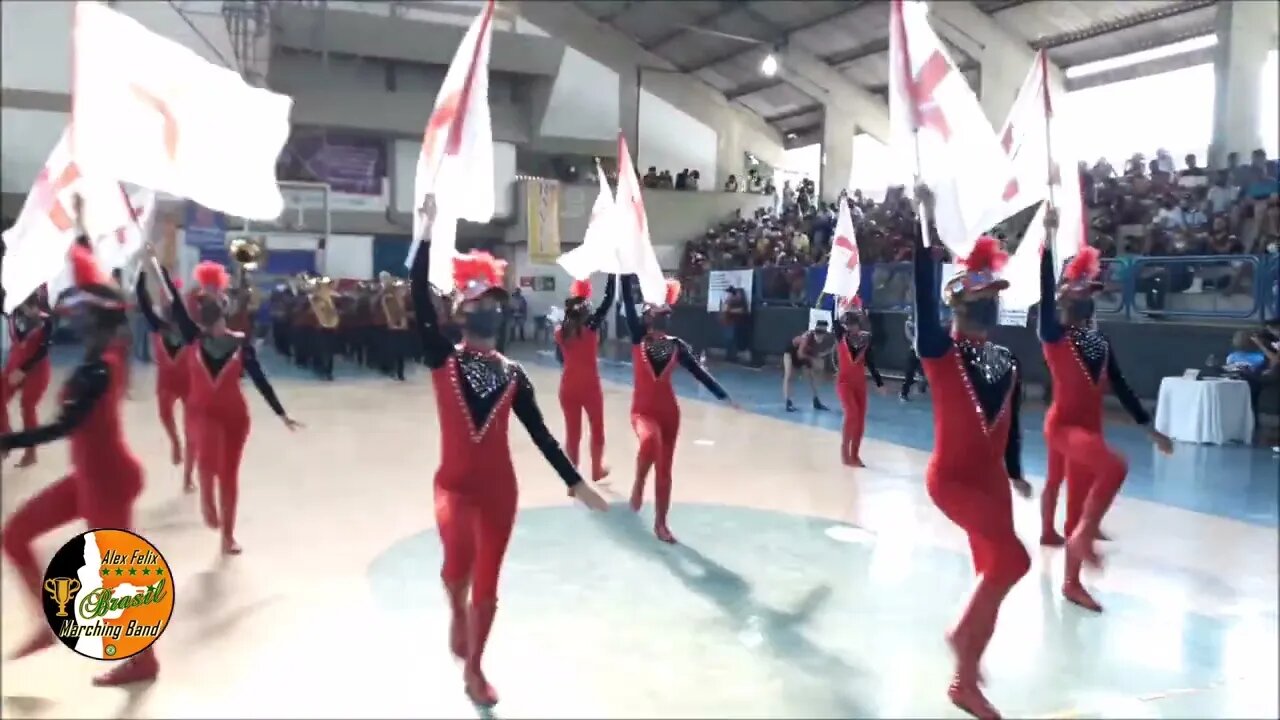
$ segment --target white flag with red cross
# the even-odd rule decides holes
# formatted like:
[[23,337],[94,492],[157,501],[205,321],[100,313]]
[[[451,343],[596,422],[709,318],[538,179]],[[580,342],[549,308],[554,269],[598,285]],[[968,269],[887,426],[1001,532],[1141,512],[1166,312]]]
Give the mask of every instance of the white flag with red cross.
[[[130,214],[120,182],[95,176],[85,176],[72,160],[70,149],[70,132],[66,129],[35,179],[14,226],[5,232],[3,238],[6,250],[0,282],[6,291],[4,312],[10,312],[44,284],[52,281],[67,268],[67,254],[81,229],[91,238],[111,235],[130,224]],[[74,199],[78,195],[81,199],[80,216],[77,220]],[[50,299],[55,302],[58,294],[50,292]]]
[[861,275],[861,265],[855,230],[847,202],[842,198],[839,203],[836,227],[823,292],[841,298],[848,298],[856,295],[860,287]]
[[624,135],[619,132],[618,147],[617,222],[620,229],[618,236],[619,262],[619,273],[636,275],[645,303],[664,304],[667,286],[652,243],[638,177]]
[[911,157],[920,181],[929,186],[936,199],[934,222],[940,239],[957,257],[967,257],[979,235],[988,230],[988,212],[1018,193],[1017,185],[1010,182],[1016,175],[975,95],[929,23],[924,2],[891,0],[890,31],[890,85],[889,90],[892,142],[897,157]]
[[578,280],[586,280],[594,273],[617,274],[619,270],[619,233],[615,198],[597,158],[596,167],[600,186],[581,245],[561,255],[557,261],[570,276]]
[[211,64],[183,45],[152,32],[136,21],[99,3],[82,0],[75,5],[73,60],[72,149],[75,160],[87,176],[107,177],[196,201],[207,207],[245,218],[274,221],[283,210],[283,200],[275,175],[276,163],[290,132],[291,98],[246,84],[237,72]]
[[[430,282],[442,290],[452,289],[452,261],[456,254],[457,223],[461,219],[487,224],[495,211],[494,155],[489,97],[489,65],[494,9],[494,0],[489,0],[464,35],[447,71],[424,131],[423,142],[415,173],[414,190],[415,203],[413,241],[405,265],[411,267],[419,245],[431,232]],[[428,195],[434,198],[434,214],[428,227],[428,213],[423,211]]]

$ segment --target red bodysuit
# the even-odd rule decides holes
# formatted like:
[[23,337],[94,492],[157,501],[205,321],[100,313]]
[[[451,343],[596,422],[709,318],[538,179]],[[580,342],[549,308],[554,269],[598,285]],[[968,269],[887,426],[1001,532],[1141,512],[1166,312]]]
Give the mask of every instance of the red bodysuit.
[[550,464],[570,488],[583,481],[545,425],[531,385],[522,367],[496,351],[453,345],[441,332],[429,288],[429,248],[424,245],[417,251],[411,275],[411,290],[426,363],[430,369],[441,433],[440,461],[434,477],[435,516],[444,554],[441,576],[451,608],[450,647],[454,655],[465,661],[464,676],[468,695],[478,704],[491,705],[498,700],[480,667],[496,611],[498,579],[518,508],[518,485],[509,447],[508,426],[513,411]]
[[[51,318],[18,313],[9,318],[8,327],[11,342],[9,356],[0,375],[0,433],[8,433],[11,429],[8,414],[7,403],[14,394],[18,394],[23,428],[28,431],[38,425],[38,407],[48,387],[51,377],[51,366],[48,353],[52,341],[53,327]],[[33,447],[26,450],[22,465],[34,463],[37,454]],[[14,371],[22,372],[24,377],[19,385],[14,382]]]
[[[250,413],[241,385],[242,376],[247,374],[277,417],[288,417],[258,362],[252,343],[245,337],[230,332],[220,335],[204,334],[188,315],[185,302],[176,299],[171,306],[174,321],[187,346],[182,352],[187,371],[184,413],[189,417],[189,428],[196,440],[196,461],[204,520],[210,528],[220,529],[223,553],[236,554],[241,550],[234,536],[238,504],[239,469],[251,426]],[[164,277],[172,299],[181,297],[166,273]]]
[[916,349],[933,393],[934,444],[925,476],[930,497],[943,514],[967,533],[978,584],[948,639],[957,657],[957,671],[948,693],[953,703],[972,714],[998,718],[979,690],[980,660],[993,635],[999,609],[1007,593],[1030,568],[1029,556],[1014,530],[1010,479],[1021,479],[1019,420],[1021,389],[1018,364],[1007,348],[959,336],[949,337],[939,322],[937,265],[918,239],[915,254]]
[[[1050,252],[1042,253],[1041,290],[1038,328],[1053,387],[1053,401],[1045,417],[1045,435],[1049,453],[1045,492],[1042,498],[1042,542],[1054,546],[1062,541],[1052,527],[1057,498],[1064,473],[1067,479],[1067,510],[1065,531],[1068,536],[1083,528],[1090,540],[1098,534],[1100,522],[1117,495],[1127,473],[1127,464],[1123,457],[1106,443],[1103,433],[1103,400],[1109,386],[1138,425],[1148,425],[1150,418],[1125,381],[1107,339],[1095,329],[1077,326],[1064,327],[1058,317],[1057,290]],[[1081,585],[1080,572],[1085,558],[1069,550],[1063,592],[1068,600],[1096,612],[1102,608]]]
[[[60,394],[61,410],[55,423],[0,438],[0,448],[24,448],[66,437],[70,446],[70,473],[26,501],[9,519],[3,529],[3,547],[30,597],[39,606],[42,583],[42,566],[38,565],[31,546],[36,538],[83,517],[90,529],[109,528],[133,530],[133,506],[143,487],[143,468],[127,447],[123,431],[121,407],[126,385],[125,373],[127,348],[113,340],[98,357],[86,360],[72,374]],[[153,678],[159,669],[151,647],[94,681],[100,685],[115,685]],[[53,634],[43,633],[17,653],[21,656],[54,644]]]
[[608,474],[602,460],[605,446],[603,399],[598,363],[599,329],[609,310],[615,293],[616,276],[609,276],[604,302],[580,324],[576,335],[567,338],[563,324],[555,333],[558,354],[563,365],[559,397],[565,420],[566,432],[565,450],[576,467],[579,463],[579,452],[582,429],[582,417],[585,412],[591,435],[590,448],[593,480],[598,481]]
[[[188,347],[175,326],[163,320],[156,314],[141,274],[136,287],[137,305],[152,330],[151,340],[156,366],[156,398],[158,414],[171,444],[171,459],[174,464],[184,463],[184,490],[190,491],[194,489],[192,474],[196,457],[195,441],[198,435],[193,424],[194,415],[185,404],[189,374]],[[183,403],[183,429],[181,442],[179,440],[174,412],[175,404]]]
[[860,456],[860,448],[864,432],[867,407],[867,391],[866,372],[870,372],[877,387],[883,387],[884,383],[875,365],[872,355],[870,334],[859,330],[848,330],[842,322],[835,325],[837,340],[837,369],[836,388],[844,413],[841,446],[841,456],[843,464],[860,467],[864,466]]
[[664,542],[675,543],[667,523],[672,491],[674,454],[680,426],[680,409],[672,382],[675,365],[680,364],[718,399],[727,400],[728,394],[695,357],[691,348],[682,339],[662,333],[648,331],[640,321],[633,302],[635,277],[625,275],[622,279],[622,303],[632,338],[633,392],[631,411],[631,424],[640,444],[636,464],[636,475],[631,497],[631,507],[637,511],[642,507],[645,482],[650,469],[655,467],[655,535]]

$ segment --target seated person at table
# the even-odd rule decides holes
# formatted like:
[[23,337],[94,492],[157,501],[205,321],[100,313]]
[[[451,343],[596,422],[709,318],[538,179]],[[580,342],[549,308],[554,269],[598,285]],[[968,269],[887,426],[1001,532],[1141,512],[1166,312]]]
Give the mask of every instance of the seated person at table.
[[1275,384],[1280,370],[1280,352],[1274,349],[1275,338],[1269,331],[1253,332],[1241,330],[1235,334],[1233,342],[1235,350],[1228,355],[1223,369],[1229,377],[1240,379],[1248,383],[1250,390],[1251,404],[1255,422],[1255,427],[1259,427],[1259,403],[1262,389],[1266,386]]

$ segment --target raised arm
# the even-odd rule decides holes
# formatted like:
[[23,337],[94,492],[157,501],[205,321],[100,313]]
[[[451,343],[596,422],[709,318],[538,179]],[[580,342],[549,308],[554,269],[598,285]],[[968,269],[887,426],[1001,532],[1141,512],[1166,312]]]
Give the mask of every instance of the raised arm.
[[441,368],[454,351],[453,345],[441,331],[433,302],[429,279],[429,267],[430,243],[424,243],[418,248],[410,274],[410,289],[415,311],[417,327],[420,335],[427,365],[433,369]]
[[923,237],[924,230],[917,223],[914,247],[914,293],[915,347],[918,356],[922,358],[940,358],[951,348],[952,340],[941,324],[938,304],[939,300],[939,265],[933,258],[930,249],[924,246]]
[[69,435],[82,425],[98,402],[107,392],[110,380],[108,367],[100,359],[78,366],[68,381],[57,418],[54,422],[24,431],[0,436],[0,450],[29,448],[55,441]]
[[598,330],[602,324],[608,317],[608,313],[612,305],[615,298],[617,279],[617,275],[610,275],[606,284],[604,297],[599,305],[588,319],[586,323],[587,327],[593,330]]
[[1057,284],[1053,262],[1052,254],[1047,246],[1041,253],[1040,288],[1040,299],[1038,311],[1038,332],[1042,343],[1057,343],[1062,339],[1065,333],[1065,329],[1058,318],[1056,303]]
[[136,284],[135,292],[138,308],[150,328],[155,332],[163,332],[169,325],[157,315],[145,281],[145,272],[139,274]]
[[680,365],[685,369],[719,400],[725,401],[729,400],[729,395],[693,354],[692,350],[685,341],[676,339],[676,358]]
[[547,428],[537,403],[533,387],[522,369],[518,369],[514,380],[517,384],[512,405],[513,412],[524,426],[529,435],[544,457],[571,490],[582,483],[582,478],[559,444]]
[[201,333],[199,328],[191,318],[182,296],[173,282],[167,271],[161,268],[161,277],[167,288],[171,299],[171,315],[185,343],[192,343],[199,337]]
[[1127,412],[1137,425],[1145,427],[1149,425],[1152,420],[1128,384],[1124,377],[1114,354],[1114,346],[1108,341],[1107,372],[1107,378],[1113,393]]
[[645,335],[645,330],[635,311],[635,289],[636,279],[634,275],[626,275],[621,278],[621,300],[625,317],[631,335],[633,346],[641,343]]
[[251,341],[247,339],[241,349],[241,356],[244,369],[261,395],[276,415],[282,418],[288,417],[259,362]]
[[25,374],[30,372],[38,363],[47,358],[52,341],[54,329],[52,317],[42,317],[40,328],[36,332],[40,333],[39,342],[31,356],[19,367],[20,371]]

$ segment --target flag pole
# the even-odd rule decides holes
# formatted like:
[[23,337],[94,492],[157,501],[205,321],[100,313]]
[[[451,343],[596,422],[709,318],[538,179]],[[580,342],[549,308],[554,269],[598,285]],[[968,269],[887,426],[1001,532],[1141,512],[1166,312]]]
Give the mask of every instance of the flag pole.
[[[908,94],[911,104],[910,111],[914,154],[915,170],[914,180],[916,187],[920,185],[922,177],[919,134],[920,125],[919,118],[919,106],[917,100],[917,89],[915,85],[905,27],[904,10],[904,0],[893,0],[893,6],[896,11],[892,15],[894,27],[890,30],[897,36],[901,57],[897,59],[902,69],[903,80],[907,86]],[[927,209],[923,202],[917,202],[917,214],[920,225],[923,244],[926,248],[931,245],[928,229]],[[915,189],[913,186],[912,191],[914,196]]]
[[[1041,75],[1041,99],[1045,116],[1044,125],[1046,156],[1046,175],[1048,202],[1048,210],[1056,211],[1056,206],[1054,186],[1054,156],[1052,148],[1052,105],[1050,99],[1050,94],[1047,54],[1044,50],[1039,50],[1036,58]],[[1062,258],[1057,257],[1056,246],[1056,235],[1058,228],[1054,228],[1046,232],[1045,241],[1048,247],[1046,249],[1050,254],[1056,276]],[[1058,167],[1059,182],[1061,182],[1062,169]]]

